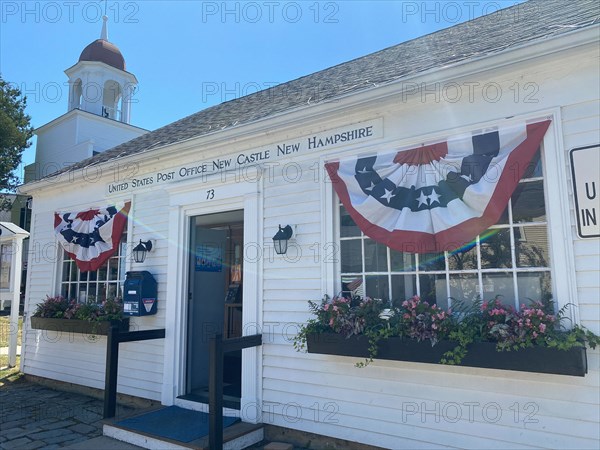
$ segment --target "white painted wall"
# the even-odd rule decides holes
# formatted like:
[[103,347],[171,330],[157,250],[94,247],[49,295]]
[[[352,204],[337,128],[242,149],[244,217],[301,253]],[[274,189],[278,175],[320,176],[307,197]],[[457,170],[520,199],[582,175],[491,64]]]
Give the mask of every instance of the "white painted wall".
[[[146,130],[79,110],[73,110],[47,124],[37,130],[36,159],[34,163],[26,168],[27,182],[32,177],[39,179],[82,160],[93,156],[94,152],[101,152],[146,133]],[[91,172],[87,178],[92,178],[96,176],[95,172]]]
[[[303,175],[294,183],[291,170],[285,177],[276,169],[274,178],[264,178],[261,186],[263,247],[269,248],[278,223],[297,225],[295,240],[303,255],[296,261],[285,261],[280,257],[263,259],[258,299],[262,298],[260,323],[276,332],[267,333],[261,351],[262,418],[264,422],[390,448],[598,448],[600,441],[599,421],[600,357],[598,350],[588,352],[589,373],[585,378],[377,360],[365,369],[354,368],[355,358],[296,353],[284,332],[285,324],[308,320],[307,300],[318,300],[329,281],[322,278],[336,269],[320,255],[315,262],[315,245],[322,248],[332,224],[324,223],[323,183],[315,181],[315,168],[323,168],[317,152],[282,161],[297,164]],[[451,79],[432,74],[424,76],[440,83],[440,98],[398,95],[323,116],[318,115],[328,108],[342,108],[346,103],[313,107],[313,116],[298,123],[280,123],[273,119],[264,129],[269,131],[266,137],[260,132],[230,140],[226,131],[214,145],[209,138],[184,151],[175,146],[171,153],[140,162],[140,174],[238,152],[377,117],[384,117],[385,139],[329,151],[329,155],[351,154],[415,143],[501,121],[506,117],[529,118],[552,115],[555,120],[545,140],[547,165],[563,176],[562,184],[549,189],[558,196],[550,199],[556,209],[563,197],[568,202],[563,214],[550,216],[552,246],[567,242],[565,257],[551,261],[557,272],[569,272],[573,281],[557,287],[562,294],[557,303],[579,302],[580,323],[600,333],[600,239],[579,239],[576,233],[568,150],[600,142],[599,125],[598,46],[589,45],[560,53]],[[53,242],[51,212],[109,204],[103,190],[110,177],[107,173],[101,182],[62,185],[35,193],[27,305],[28,312],[56,286],[56,266],[51,257],[39,257]],[[52,343],[43,333],[25,328],[23,370],[27,373],[97,387],[103,386],[104,362],[104,340],[91,344],[78,336]],[[159,313],[155,316],[133,319],[134,324],[143,328],[162,327],[166,320],[165,304],[176,305],[184,299],[168,298],[163,301],[169,248],[183,243],[184,235],[176,242],[169,241],[169,195],[157,186],[134,193],[130,242],[151,238],[158,240],[156,250],[149,254],[143,269],[153,273],[159,284]],[[173,380],[172,367],[162,365],[165,345],[172,349],[177,330],[167,329],[167,339],[127,345],[121,353],[119,392],[156,399],[161,398],[163,378]],[[448,102],[442,95],[449,83],[478,83],[471,98],[466,90],[458,101]],[[486,100],[480,87],[496,82],[503,94],[496,101]],[[568,225],[565,238],[557,235],[561,223]],[[198,181],[198,205],[206,192]],[[461,407],[462,418],[453,421],[456,415],[453,405]],[[573,253],[574,264],[569,267],[569,252]]]
[[[273,344],[264,346],[264,417],[271,418],[272,411],[275,424],[391,448],[435,448],[450,447],[473,448],[597,448],[600,442],[598,395],[600,374],[598,350],[588,350],[589,373],[585,378],[385,361],[377,361],[365,369],[354,368],[354,358],[295,353],[285,336],[276,333]],[[552,153],[546,154],[547,163],[559,165],[558,169],[570,174],[568,150],[600,142],[598,90],[597,48],[584,53],[574,52],[554,63],[542,58],[533,66],[518,65],[456,82],[498,83],[505,94],[496,102],[481,101],[482,91],[475,90],[476,103],[463,100],[451,104],[428,94],[424,103],[420,99],[391,107],[385,121],[386,140],[410,141],[412,136],[433,136],[448,129],[558,107],[562,119],[556,131],[561,138]],[[303,321],[308,318],[306,299],[320,299],[321,274],[327,270],[326,263],[316,267],[309,256],[292,265],[278,261],[264,268],[264,322],[274,328],[278,322]],[[292,185],[281,180],[265,188],[265,236],[271,236],[278,222],[295,223],[298,228],[298,243],[306,255],[312,255],[312,242],[322,243],[319,233],[319,189],[309,178]],[[581,323],[599,334],[600,262],[600,239],[578,239],[575,228],[571,180],[565,176],[567,183],[560,188],[568,196],[570,208],[564,211],[572,226],[568,231],[575,255],[576,291]],[[537,87],[536,103],[516,101],[510,88],[516,82]],[[567,270],[564,259],[554,259],[556,271]],[[455,405],[461,405],[462,419],[455,422]],[[473,421],[469,416],[468,402],[473,405]],[[496,408],[501,408],[501,418],[496,422]],[[563,305],[573,298],[556,298]],[[553,235],[553,246],[562,238]],[[558,218],[550,216],[551,228]]]

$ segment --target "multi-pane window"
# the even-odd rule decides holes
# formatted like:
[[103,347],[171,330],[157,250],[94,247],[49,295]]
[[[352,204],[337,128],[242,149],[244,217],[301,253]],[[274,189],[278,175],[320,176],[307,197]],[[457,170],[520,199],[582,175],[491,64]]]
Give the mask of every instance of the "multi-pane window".
[[454,251],[430,254],[414,254],[398,252],[374,241],[362,233],[341,204],[340,207],[341,281],[342,291],[379,298],[396,303],[416,295],[429,302],[444,307],[450,306],[452,299],[473,300],[478,298],[487,300],[500,295],[504,303],[518,307],[523,302],[551,299],[551,264],[549,254],[548,235],[543,173],[540,151],[538,150],[499,221],[467,245]]
[[10,289],[11,266],[12,258],[12,246],[9,244],[2,244],[0,247],[0,289]]
[[60,290],[62,296],[70,300],[74,300],[81,303],[99,303],[107,299],[123,298],[123,284],[125,279],[126,267],[126,235],[124,234],[121,240],[118,251],[95,271],[82,272],[78,269],[74,260],[65,252],[63,256]]

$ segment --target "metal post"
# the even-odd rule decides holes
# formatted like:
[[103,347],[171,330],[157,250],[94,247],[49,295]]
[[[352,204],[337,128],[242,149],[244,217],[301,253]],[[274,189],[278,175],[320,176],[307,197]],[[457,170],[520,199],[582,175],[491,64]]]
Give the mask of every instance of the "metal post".
[[209,347],[209,443],[210,450],[222,450],[223,446],[223,364],[224,366],[222,334],[216,334],[210,338]]
[[113,418],[116,414],[116,403],[117,385],[118,367],[119,345],[119,327],[113,324],[108,331],[107,340],[106,363],[104,401],[104,418]]

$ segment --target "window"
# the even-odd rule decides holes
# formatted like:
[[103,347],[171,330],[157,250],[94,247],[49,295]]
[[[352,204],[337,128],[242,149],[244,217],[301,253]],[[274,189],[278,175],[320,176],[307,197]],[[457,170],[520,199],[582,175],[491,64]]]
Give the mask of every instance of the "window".
[[8,244],[2,244],[0,247],[0,289],[10,289],[11,270],[12,254],[12,245]]
[[395,304],[416,295],[429,302],[445,308],[450,306],[452,299],[473,300],[479,298],[488,300],[500,294],[504,303],[519,307],[521,303],[552,298],[551,264],[549,251],[547,219],[541,152],[538,150],[499,221],[469,244],[455,251],[433,254],[413,254],[397,252],[366,237],[359,229],[343,206],[339,204],[339,233],[341,252],[341,285],[342,291],[383,299]]
[[82,272],[78,269],[74,260],[65,252],[63,252],[62,273],[60,285],[60,292],[63,297],[82,303],[99,303],[107,299],[118,298],[123,298],[123,284],[125,279],[126,267],[126,235],[124,232],[118,251],[110,258],[96,271]]

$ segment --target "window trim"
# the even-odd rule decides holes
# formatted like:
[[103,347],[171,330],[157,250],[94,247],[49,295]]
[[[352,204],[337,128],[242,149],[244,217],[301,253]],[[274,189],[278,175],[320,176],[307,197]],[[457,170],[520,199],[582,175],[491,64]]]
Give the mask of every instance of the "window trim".
[[[65,284],[74,285],[78,286],[83,283],[87,286],[91,283],[97,284],[96,292],[99,292],[99,285],[104,284],[107,288],[106,293],[110,284],[117,284],[118,288],[122,289],[129,266],[130,255],[129,250],[131,247],[129,241],[127,232],[124,232],[119,243],[119,248],[102,266],[107,263],[106,279],[93,281],[87,280],[83,281],[79,279],[81,272],[76,265],[77,275],[76,280],[63,280],[64,268],[67,261],[65,258],[66,251],[59,245],[59,253],[57,275],[57,289],[58,295],[62,295],[62,289]],[[111,263],[111,260],[116,257],[120,258],[117,268],[117,280],[109,280],[109,274],[108,267]],[[74,299],[73,296],[67,296],[68,301],[73,299],[80,303],[89,303],[89,292],[88,292],[86,301],[80,301],[78,293]],[[125,254],[118,256],[123,248],[123,243]],[[97,294],[94,303],[99,303]],[[74,260],[69,265],[76,264]],[[123,279],[119,278],[123,273]],[[97,272],[99,269],[92,272]]]
[[[334,264],[328,263],[324,257],[321,258],[321,271],[325,279],[322,283],[323,292],[331,295],[341,291],[341,278],[339,214],[339,203],[331,182],[323,168],[325,163],[333,159],[342,159],[351,155],[377,152],[392,147],[403,147],[445,138],[448,134],[458,134],[478,129],[503,125],[508,125],[548,118],[552,120],[542,142],[543,151],[541,157],[544,170],[544,179],[554,181],[544,185],[544,193],[546,201],[546,212],[553,299],[557,310],[570,303],[574,306],[567,309],[566,316],[574,323],[579,323],[579,308],[577,296],[575,262],[572,229],[573,218],[568,195],[566,150],[563,145],[562,126],[562,118],[560,108],[551,109],[517,116],[510,119],[499,118],[494,120],[466,125],[455,129],[431,133],[403,140],[383,141],[377,144],[367,143],[363,145],[353,146],[320,157],[320,166],[323,170],[321,221],[324,242],[334,242],[337,250]],[[556,264],[561,261],[560,271]]]

